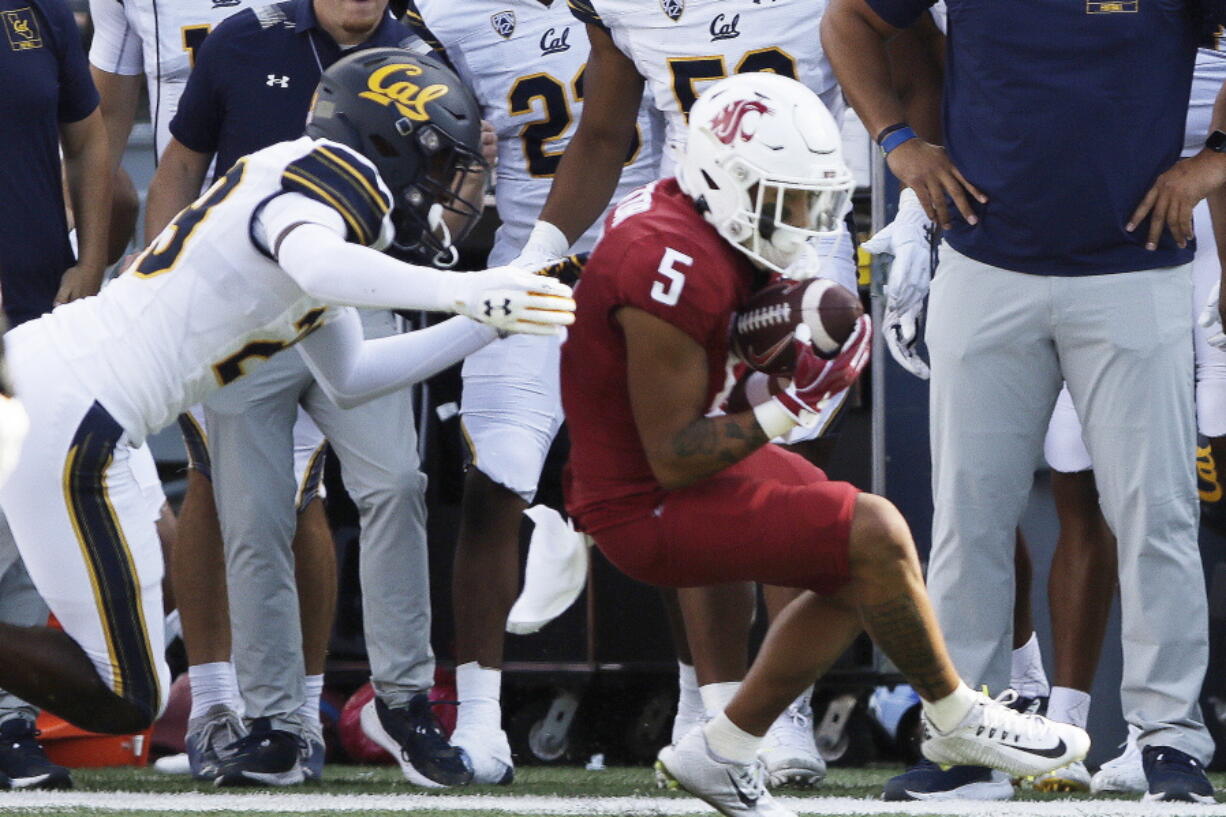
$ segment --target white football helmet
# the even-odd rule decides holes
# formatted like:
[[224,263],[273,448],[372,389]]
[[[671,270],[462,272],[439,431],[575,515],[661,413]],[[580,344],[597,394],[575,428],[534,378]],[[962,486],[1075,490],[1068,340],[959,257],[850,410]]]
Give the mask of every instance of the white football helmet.
[[678,182],[721,235],[760,266],[782,273],[802,252],[807,240],[837,230],[850,207],[854,180],[842,157],[841,136],[835,121],[816,94],[797,81],[771,73],[741,73],[715,83],[698,98],[690,112],[687,144],[678,167]]

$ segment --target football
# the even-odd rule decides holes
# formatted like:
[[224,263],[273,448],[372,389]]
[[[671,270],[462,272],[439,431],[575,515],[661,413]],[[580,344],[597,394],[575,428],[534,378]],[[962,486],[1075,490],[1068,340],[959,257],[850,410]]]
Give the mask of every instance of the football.
[[833,357],[851,334],[856,321],[864,312],[858,296],[845,288],[829,280],[815,278],[803,281],[782,281],[769,285],[753,295],[734,319],[732,329],[732,349],[737,357],[755,370],[776,375],[789,375],[795,363],[795,352],[792,343],[794,330],[803,322],[810,329],[814,351],[821,357]]

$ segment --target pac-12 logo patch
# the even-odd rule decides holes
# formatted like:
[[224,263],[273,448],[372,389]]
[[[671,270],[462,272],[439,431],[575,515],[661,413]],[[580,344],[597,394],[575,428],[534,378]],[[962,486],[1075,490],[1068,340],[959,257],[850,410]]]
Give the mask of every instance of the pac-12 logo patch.
[[495,33],[507,40],[513,34],[516,24],[516,18],[513,10],[504,10],[491,15],[491,24]]
[[43,47],[37,20],[30,7],[23,8],[0,12],[4,22],[4,26],[8,41],[13,51],[24,51],[38,49]]
[[679,20],[683,14],[685,9],[685,0],[660,0],[660,4],[664,12],[669,18],[675,22]]

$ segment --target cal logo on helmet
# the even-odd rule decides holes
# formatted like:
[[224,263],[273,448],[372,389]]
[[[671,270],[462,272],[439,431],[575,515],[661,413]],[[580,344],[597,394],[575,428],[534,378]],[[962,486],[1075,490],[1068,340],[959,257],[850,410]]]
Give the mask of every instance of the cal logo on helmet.
[[684,12],[685,6],[685,0],[660,0],[660,4],[664,12],[669,18],[675,22],[679,20]]
[[491,15],[491,24],[495,32],[506,40],[513,34],[516,24],[516,18],[513,10],[504,10]]
[[422,69],[416,65],[400,63],[381,66],[371,73],[367,81],[367,90],[360,92],[359,96],[387,106],[392,105],[404,116],[411,120],[420,122],[429,120],[429,114],[424,110],[427,104],[446,95],[449,90],[448,86],[440,83],[423,87],[402,77],[416,77],[422,73]]

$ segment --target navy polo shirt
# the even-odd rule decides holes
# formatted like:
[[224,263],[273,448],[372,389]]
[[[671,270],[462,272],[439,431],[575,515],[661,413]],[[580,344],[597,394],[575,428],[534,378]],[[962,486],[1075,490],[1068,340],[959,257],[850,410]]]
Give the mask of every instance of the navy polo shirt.
[[268,6],[246,9],[228,18],[215,28],[205,40],[170,125],[170,133],[186,147],[202,153],[216,153],[219,176],[242,156],[279,142],[295,139],[303,134],[310,101],[323,70],[344,55],[363,48],[401,45],[410,38],[409,31],[388,14],[364,44],[343,51],[318,23],[310,0],[288,0]]
[[[1179,160],[1200,23],[1189,0],[1025,0],[948,0],[948,30],[944,106],[945,139],[951,160],[991,201],[979,206],[980,224],[972,227],[957,216],[946,238],[955,249],[976,260],[1010,270],[1039,274],[1080,275],[1151,269],[1191,262],[1194,248],[1179,250],[1166,230],[1156,252],[1144,250],[1148,221],[1129,234],[1123,227],[1155,179]],[[932,4],[930,0],[867,0],[880,17],[896,27],[908,27]]]
[[50,310],[64,271],[76,262],[68,238],[59,153],[59,125],[84,119],[97,107],[99,98],[93,84],[75,23],[65,0],[0,0],[0,158],[0,283],[6,316],[14,326]]

